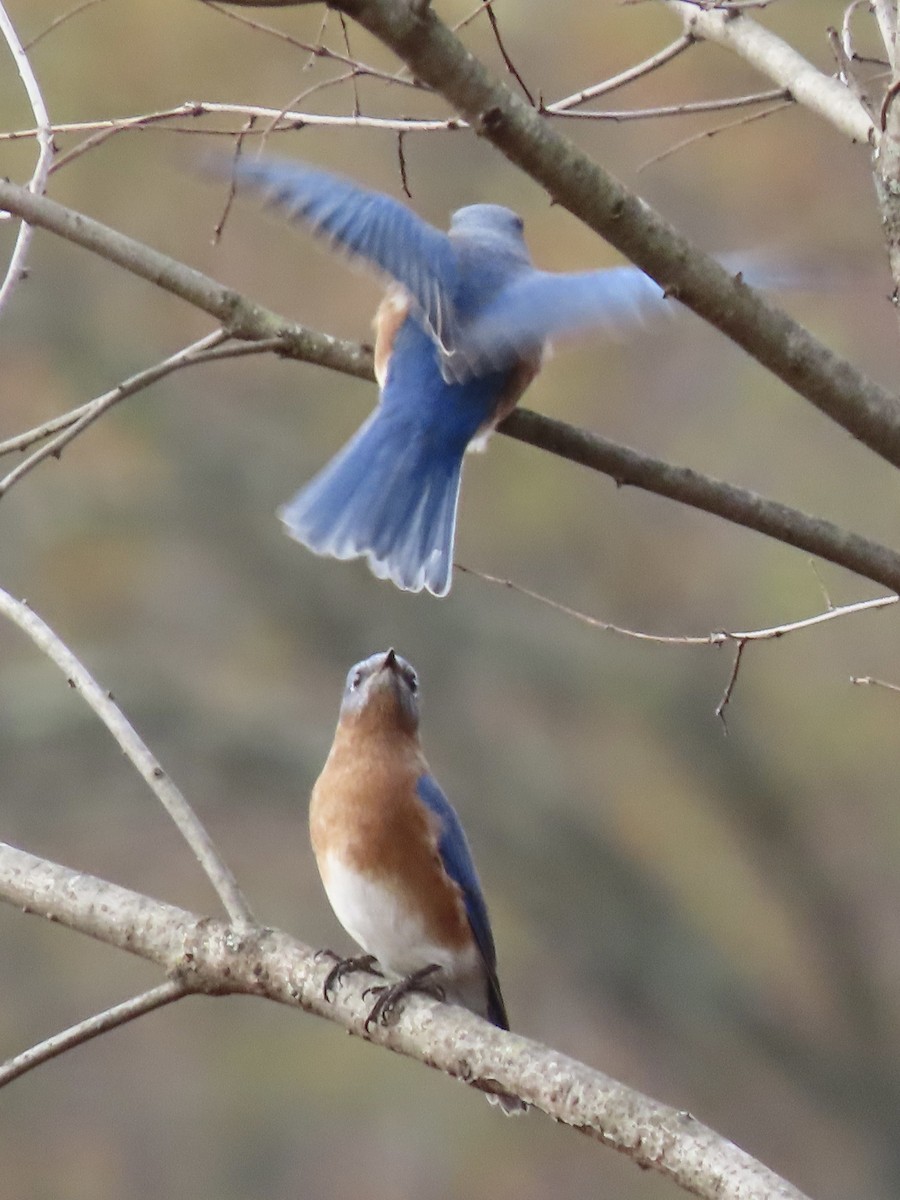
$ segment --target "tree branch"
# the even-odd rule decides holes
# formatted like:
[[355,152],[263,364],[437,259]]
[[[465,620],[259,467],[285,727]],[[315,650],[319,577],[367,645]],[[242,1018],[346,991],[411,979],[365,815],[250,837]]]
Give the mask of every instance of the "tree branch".
[[226,911],[238,928],[249,928],[256,923],[232,873],[219,854],[208,833],[182,794],[134,729],[108,692],[99,685],[72,652],[25,602],[16,600],[0,588],[0,611],[21,629],[62,671],[70,687],[76,690],[106,726],[126,756],[154,793],[173,820],[218,894]]
[[26,189],[0,179],[0,208],[14,213],[30,223],[42,227],[177,296],[218,319],[230,336],[251,341],[279,338],[291,356],[366,378],[372,377],[371,352],[355,343],[326,335],[288,321],[201,273],[105,225],[46,198],[31,195]]
[[662,0],[666,7],[681,20],[685,31],[696,38],[712,41],[735,53],[778,85],[787,89],[798,103],[825,119],[840,132],[854,141],[866,144],[874,142],[876,134],[869,116],[850,91],[834,78],[825,75],[782,39],[749,17],[728,10],[703,7],[680,0]]
[[900,553],[826,521],[690,469],[669,464],[558,421],[519,409],[500,426],[502,432],[613,477],[619,485],[633,485],[710,513],[826,559],[900,592]]
[[240,935],[223,923],[191,913],[0,843],[0,899],[151,961],[188,989],[212,995],[239,993],[265,997],[331,1019],[355,1035],[425,1063],[482,1090],[512,1092],[555,1119],[625,1154],[641,1167],[654,1169],[691,1194],[711,1200],[806,1200],[798,1190],[687,1113],[665,1106],[578,1062],[532,1040],[500,1030],[468,1012],[420,995],[410,995],[394,1025],[365,1027],[370,1007],[358,988],[343,988],[333,1002],[323,999],[323,982],[332,964],[318,960],[311,949],[279,930],[263,929]]
[[[0,3],[0,34],[5,40],[15,62],[35,119],[38,148],[38,158],[28,187],[31,192],[39,194],[43,193],[50,170],[54,151],[50,120],[43,97],[26,52],[2,3]],[[0,312],[6,304],[15,287],[26,274],[25,264],[33,230],[24,224],[19,231],[4,280],[0,287]]]
[[98,1036],[179,999],[188,994],[189,990],[181,980],[170,980],[158,986],[85,1020],[38,1044],[0,1065],[0,1089],[34,1068]]

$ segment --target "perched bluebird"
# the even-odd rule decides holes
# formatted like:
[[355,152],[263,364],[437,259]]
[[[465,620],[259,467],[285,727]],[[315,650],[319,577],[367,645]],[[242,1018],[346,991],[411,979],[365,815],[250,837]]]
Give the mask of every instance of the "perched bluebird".
[[[375,958],[385,973],[402,981],[384,990],[369,1019],[374,1020],[391,1008],[401,994],[427,979],[448,1001],[466,1007],[504,1030],[509,1024],[496,972],[496,953],[484,898],[459,818],[431,774],[418,738],[419,713],[417,676],[410,664],[392,650],[376,654],[352,667],[348,675],[332,749],[311,794],[310,835],[321,878],[336,917],[369,957],[343,960],[329,976],[329,982],[357,966],[370,966]],[[525,1106],[515,1096],[488,1093],[507,1112],[522,1111]]]
[[288,533],[316,553],[346,559],[367,556],[372,572],[406,590],[446,595],[451,583],[454,535],[463,456],[467,448],[482,448],[496,425],[511,412],[538,371],[549,338],[592,326],[619,327],[666,308],[664,290],[635,266],[565,274],[546,273],[533,267],[523,236],[523,221],[511,209],[480,203],[454,212],[448,234],[436,229],[399,202],[336,175],[293,161],[240,159],[233,166],[237,183],[258,188],[270,201],[393,281],[376,315],[375,371],[380,389],[380,403],[350,441],[279,513]]

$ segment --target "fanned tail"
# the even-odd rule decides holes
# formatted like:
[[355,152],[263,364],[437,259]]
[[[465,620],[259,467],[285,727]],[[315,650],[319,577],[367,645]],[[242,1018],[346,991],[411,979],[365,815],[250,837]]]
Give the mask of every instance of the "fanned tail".
[[316,553],[344,560],[365,556],[375,576],[393,581],[401,589],[417,592],[424,588],[436,596],[447,595],[451,581],[455,524],[464,446],[456,447],[377,408],[346,446],[278,514],[290,535]]

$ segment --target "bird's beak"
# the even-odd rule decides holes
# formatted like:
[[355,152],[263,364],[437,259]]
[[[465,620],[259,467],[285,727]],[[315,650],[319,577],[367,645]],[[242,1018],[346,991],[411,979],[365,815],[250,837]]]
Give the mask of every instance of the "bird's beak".
[[393,672],[396,666],[397,660],[396,651],[391,647],[386,654],[382,666],[382,670],[389,670]]

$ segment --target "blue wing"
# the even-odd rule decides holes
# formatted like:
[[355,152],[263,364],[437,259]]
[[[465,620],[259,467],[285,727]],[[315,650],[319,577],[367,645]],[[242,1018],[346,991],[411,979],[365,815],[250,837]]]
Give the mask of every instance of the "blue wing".
[[[461,380],[491,370],[503,369],[558,336],[569,335],[594,328],[609,335],[618,335],[647,320],[678,313],[679,308],[657,282],[633,265],[574,273],[550,273],[534,270],[519,274],[480,310],[477,317],[460,331],[454,356],[448,360],[445,369],[451,378]],[[728,271],[741,274],[746,283],[758,288],[782,290],[798,286],[804,275],[787,264],[768,262],[757,253],[739,252],[720,256],[718,261]]]
[[637,267],[624,266],[578,273],[558,274],[534,270],[521,274],[499,292],[460,333],[458,361],[466,373],[475,374],[506,367],[530,352],[537,352],[546,341],[558,336],[597,327],[608,333],[618,333],[648,318],[674,312],[674,307],[658,284]]
[[429,328],[442,345],[451,342],[454,320],[453,299],[458,283],[459,270],[456,253],[448,235],[429,224],[401,203],[381,193],[364,189],[349,179],[294,161],[279,159],[238,159],[232,165],[231,173],[239,185],[255,188],[289,217],[305,222],[310,228],[403,285],[415,299]]
[[508,1029],[509,1024],[496,973],[496,953],[486,905],[464,831],[455,811],[432,776],[424,775],[418,779],[417,790],[420,797],[440,821],[442,830],[438,848],[445,870],[462,890],[469,923],[485,964],[489,993],[489,1019],[501,1028]]

